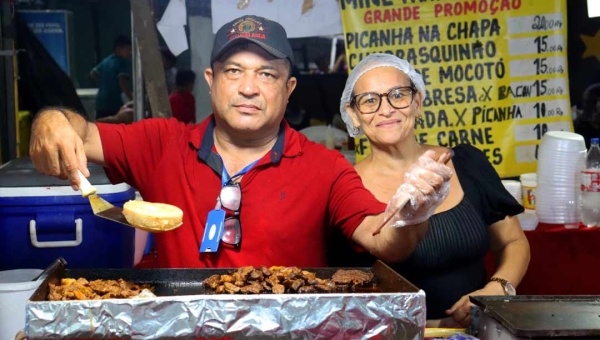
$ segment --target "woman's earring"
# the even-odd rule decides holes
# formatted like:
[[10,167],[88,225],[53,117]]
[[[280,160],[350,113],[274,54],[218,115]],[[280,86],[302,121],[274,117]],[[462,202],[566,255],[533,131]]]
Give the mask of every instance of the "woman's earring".
[[421,115],[419,115],[416,120],[417,124],[422,124],[424,121]]

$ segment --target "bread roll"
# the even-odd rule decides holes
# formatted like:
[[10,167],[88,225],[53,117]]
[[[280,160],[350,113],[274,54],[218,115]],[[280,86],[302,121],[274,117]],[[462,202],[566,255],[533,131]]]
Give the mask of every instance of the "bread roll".
[[128,222],[132,225],[151,231],[165,231],[173,229],[181,225],[183,217],[183,211],[179,208],[175,206],[167,204],[146,202],[146,201],[133,200],[125,203],[123,207],[123,214]]

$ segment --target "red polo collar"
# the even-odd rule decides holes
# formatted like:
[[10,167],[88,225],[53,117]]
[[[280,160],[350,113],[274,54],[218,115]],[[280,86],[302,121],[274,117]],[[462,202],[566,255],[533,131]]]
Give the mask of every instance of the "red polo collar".
[[[271,163],[279,163],[282,157],[294,157],[302,154],[302,149],[297,131],[293,130],[285,120],[283,120],[280,129],[277,140],[270,153]],[[212,114],[196,126],[190,133],[189,145],[198,151],[199,157],[206,162],[214,146],[214,133],[215,123],[214,114]]]

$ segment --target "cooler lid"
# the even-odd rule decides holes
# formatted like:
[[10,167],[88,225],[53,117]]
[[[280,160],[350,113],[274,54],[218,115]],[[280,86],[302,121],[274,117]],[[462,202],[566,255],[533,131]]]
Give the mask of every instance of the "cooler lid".
[[[0,188],[31,187],[43,187],[66,186],[70,188],[70,183],[66,180],[61,180],[52,176],[40,174],[34,166],[29,157],[21,157],[13,160],[0,167]],[[88,168],[91,176],[89,178],[92,185],[109,185],[111,184],[106,175],[103,168],[100,166],[89,163]]]

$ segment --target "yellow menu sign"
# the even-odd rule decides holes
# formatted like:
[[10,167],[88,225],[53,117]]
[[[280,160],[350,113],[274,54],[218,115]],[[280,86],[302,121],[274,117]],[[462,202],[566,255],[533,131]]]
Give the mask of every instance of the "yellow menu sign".
[[[392,54],[409,61],[424,78],[427,94],[423,104],[423,123],[418,126],[416,137],[419,142],[452,147],[465,142],[483,150],[502,178],[536,171],[538,144],[545,132],[555,130],[573,131],[568,88],[566,32],[566,0],[560,0],[363,0],[340,0],[348,66],[351,70],[363,57],[376,52]],[[365,136],[356,140],[357,161],[361,159],[371,151]]]

